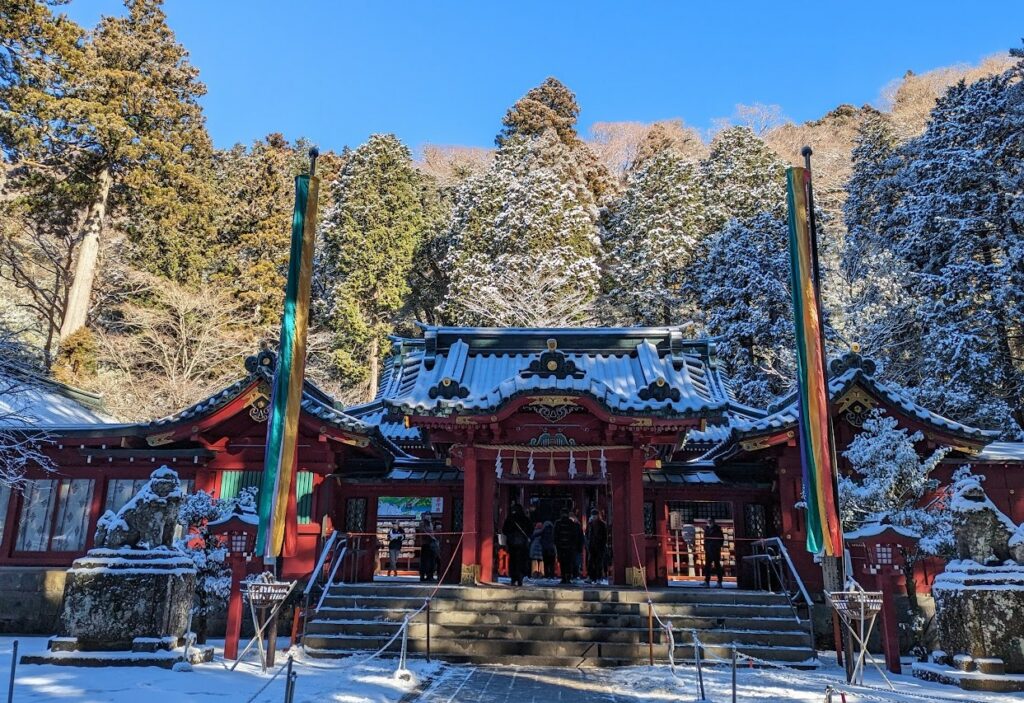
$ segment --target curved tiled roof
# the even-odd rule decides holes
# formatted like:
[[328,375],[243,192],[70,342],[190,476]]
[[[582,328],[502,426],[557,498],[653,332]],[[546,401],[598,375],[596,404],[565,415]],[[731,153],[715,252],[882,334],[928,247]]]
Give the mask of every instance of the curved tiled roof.
[[408,414],[480,413],[489,411],[520,395],[534,393],[564,393],[588,395],[615,413],[690,416],[719,414],[731,403],[730,392],[715,363],[713,340],[685,341],[678,328],[585,328],[533,329],[447,328],[427,326],[424,339],[395,339],[395,352],[380,385],[378,400]]

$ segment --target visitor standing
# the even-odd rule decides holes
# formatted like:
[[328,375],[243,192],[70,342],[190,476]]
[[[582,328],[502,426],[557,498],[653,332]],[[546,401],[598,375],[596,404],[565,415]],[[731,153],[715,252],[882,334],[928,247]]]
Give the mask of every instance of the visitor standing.
[[388,535],[389,568],[388,575],[397,577],[397,568],[399,559],[405,536],[403,531],[396,525],[392,525],[389,530]]
[[550,579],[555,578],[556,573],[555,567],[557,552],[554,540],[554,523],[548,519],[543,526],[542,540],[544,569],[544,577]]
[[538,578],[544,575],[544,553],[543,544],[544,524],[538,521],[534,527],[530,543],[529,552],[530,564],[530,576],[534,578]]
[[598,509],[593,509],[588,524],[587,536],[588,554],[588,580],[595,583],[605,578],[605,558],[608,534],[607,525],[601,517]]
[[712,568],[716,570],[718,587],[722,588],[723,575],[724,571],[721,560],[721,553],[724,542],[724,537],[722,529],[716,522],[715,518],[711,517],[704,531],[705,573],[705,587],[710,587]]
[[554,525],[554,542],[556,547],[562,584],[570,584],[575,566],[575,558],[579,542],[578,534],[579,526],[570,518],[569,509],[563,509],[559,518]]
[[502,531],[506,538],[509,554],[509,574],[512,586],[522,586],[525,572],[528,568],[529,550],[532,533],[532,526],[521,505],[513,502],[509,515],[503,524]]
[[420,524],[417,529],[416,538],[416,545],[419,549],[419,562],[420,578],[421,582],[427,581],[433,577],[434,569],[434,541],[433,526],[429,516],[424,516]]
[[575,529],[575,540],[573,556],[573,564],[572,579],[576,580],[581,577],[583,561],[583,551],[585,540],[582,525],[579,517],[573,512],[570,517]]

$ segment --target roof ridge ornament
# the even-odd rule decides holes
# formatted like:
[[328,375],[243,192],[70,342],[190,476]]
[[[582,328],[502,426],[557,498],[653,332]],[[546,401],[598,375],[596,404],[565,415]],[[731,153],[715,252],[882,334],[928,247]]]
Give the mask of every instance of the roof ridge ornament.
[[437,386],[430,388],[429,395],[430,399],[435,399],[439,397],[446,400],[461,399],[467,398],[470,394],[469,389],[463,386],[457,381],[449,377],[444,377]]
[[245,360],[244,365],[246,370],[251,374],[260,374],[266,376],[272,375],[276,367],[277,353],[270,349],[268,343],[264,342],[260,346],[260,350],[254,355],[248,356]]
[[637,395],[643,400],[652,400],[662,402],[670,400],[677,402],[682,398],[679,389],[668,384],[664,376],[660,375],[646,387],[639,390]]
[[829,371],[834,376],[838,376],[852,369],[860,369],[868,376],[873,376],[877,370],[877,364],[873,359],[863,356],[859,353],[861,348],[859,344],[855,343],[851,345],[849,351],[836,358],[832,359],[829,365]]
[[531,361],[528,367],[519,373],[524,377],[538,376],[543,377],[552,377],[560,379],[571,378],[579,379],[585,377],[585,371],[578,369],[574,361],[570,360],[565,354],[557,349],[557,340],[551,337],[547,342],[547,350],[541,353],[538,359]]

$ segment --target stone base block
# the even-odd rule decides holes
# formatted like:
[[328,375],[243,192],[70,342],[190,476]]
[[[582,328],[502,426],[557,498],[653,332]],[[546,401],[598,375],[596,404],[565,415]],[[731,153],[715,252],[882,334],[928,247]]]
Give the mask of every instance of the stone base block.
[[66,576],[61,635],[77,640],[77,649],[81,651],[134,651],[148,652],[175,647],[185,632],[194,591],[195,569],[189,557],[172,550],[123,550],[93,549],[86,556],[76,560]]
[[460,582],[464,585],[475,585],[478,581],[481,569],[480,565],[474,564],[463,564],[461,570],[461,577]]
[[912,671],[914,676],[920,679],[959,687],[964,690],[991,692],[1019,692],[1024,691],[1024,675],[1014,674],[991,674],[980,671],[965,672],[948,666],[930,663],[915,662]]
[[979,660],[1000,659],[1005,671],[1014,674],[1024,674],[1024,574],[1024,567],[1017,565],[983,566],[971,561],[953,561],[935,580],[932,590],[936,602],[939,645],[943,651],[950,655],[956,668],[966,672],[973,672]]
[[152,666],[170,669],[176,664],[187,661],[183,651],[179,649],[170,652],[164,651],[150,653],[136,652],[80,651],[53,651],[37,654],[21,656],[20,664],[35,664],[90,667],[135,667]]

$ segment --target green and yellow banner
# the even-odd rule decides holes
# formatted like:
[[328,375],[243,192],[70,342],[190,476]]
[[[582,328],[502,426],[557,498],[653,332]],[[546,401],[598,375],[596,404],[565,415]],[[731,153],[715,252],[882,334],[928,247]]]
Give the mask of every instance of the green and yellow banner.
[[[296,193],[287,281],[278,355],[272,389],[262,485],[259,496],[259,527],[257,553],[269,558],[292,554],[295,549],[296,516],[295,481],[297,470],[297,437],[303,384],[311,290],[319,179],[314,175],[300,175],[295,179]],[[286,530],[291,515],[292,530]]]
[[818,280],[816,243],[812,227],[810,170],[800,167],[787,168],[791,288],[794,308],[797,354],[797,376],[799,391],[799,432],[807,522],[806,546],[809,552],[826,556],[842,556],[843,541],[836,502],[835,479],[835,457],[833,448],[820,296]]

